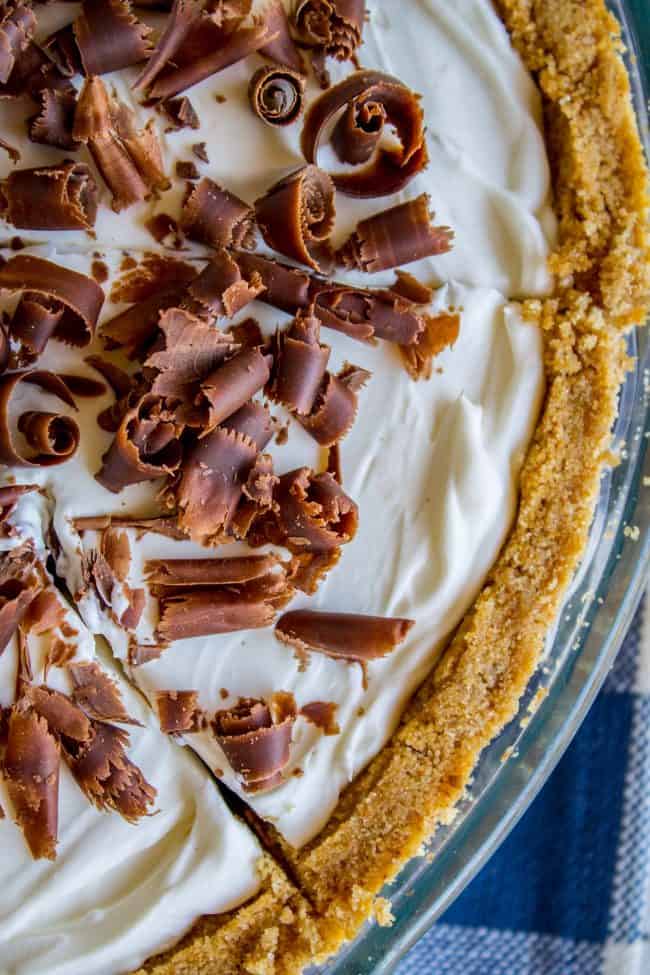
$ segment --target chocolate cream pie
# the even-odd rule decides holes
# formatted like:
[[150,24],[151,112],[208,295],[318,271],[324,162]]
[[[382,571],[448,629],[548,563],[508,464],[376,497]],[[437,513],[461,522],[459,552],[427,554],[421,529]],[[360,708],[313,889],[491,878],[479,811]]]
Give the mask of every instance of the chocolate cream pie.
[[615,23],[600,0],[419,0],[400,5],[383,0],[196,0],[11,2],[0,9],[0,762],[0,972],[15,975],[117,975],[128,972],[288,975],[332,956],[370,917],[390,924],[390,908],[378,893],[441,823],[450,821],[481,750],[514,714],[583,552],[624,375],[626,330],[644,320],[649,290],[645,173]]

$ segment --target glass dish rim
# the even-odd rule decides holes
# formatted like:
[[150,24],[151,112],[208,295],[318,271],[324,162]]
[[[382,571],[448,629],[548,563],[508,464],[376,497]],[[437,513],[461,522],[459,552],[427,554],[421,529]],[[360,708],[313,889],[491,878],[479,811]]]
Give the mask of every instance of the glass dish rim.
[[[580,726],[612,666],[636,610],[650,572],[650,489],[642,484],[650,475],[650,407],[647,378],[650,374],[650,339],[647,327],[630,335],[630,351],[635,357],[635,367],[622,386],[615,440],[623,450],[621,464],[604,475],[588,551],[569,592],[545,662],[551,673],[541,666],[531,681],[516,717],[482,755],[474,775],[470,796],[462,802],[453,824],[438,829],[425,857],[412,860],[382,894],[391,901],[394,922],[389,928],[370,924],[326,966],[317,970],[322,975],[388,975],[469,883],[518,822],[552,772]],[[650,27],[632,7],[634,0],[606,0],[621,25],[637,118],[646,156],[650,159]],[[531,703],[542,686],[547,696],[532,714]],[[590,589],[595,572],[596,589]]]

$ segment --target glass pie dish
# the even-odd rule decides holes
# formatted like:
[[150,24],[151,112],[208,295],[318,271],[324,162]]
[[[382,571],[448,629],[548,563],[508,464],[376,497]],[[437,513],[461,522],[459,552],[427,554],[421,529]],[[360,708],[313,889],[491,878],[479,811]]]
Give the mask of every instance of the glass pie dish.
[[[414,858],[383,893],[390,900],[395,922],[389,927],[370,925],[326,967],[318,970],[323,975],[389,975],[403,956],[462,891],[511,830],[534,799],[578,729],[614,661],[650,573],[650,338],[647,327],[630,334],[628,342],[634,365],[621,390],[613,443],[621,458],[619,465],[604,474],[587,550],[553,633],[549,637],[545,656],[520,703],[518,714],[480,757],[467,798],[459,805],[453,824],[438,829],[422,857]],[[646,0],[609,0],[610,9],[620,21],[641,136],[648,154],[648,114],[650,91],[650,22]]]

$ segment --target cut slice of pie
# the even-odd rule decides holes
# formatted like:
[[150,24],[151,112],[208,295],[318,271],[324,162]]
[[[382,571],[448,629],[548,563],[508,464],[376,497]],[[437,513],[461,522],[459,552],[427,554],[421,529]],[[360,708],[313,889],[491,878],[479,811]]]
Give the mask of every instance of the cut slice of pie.
[[454,811],[481,751],[514,714],[584,549],[626,364],[625,331],[644,317],[649,291],[645,172],[614,24],[599,0],[578,4],[432,0],[404,5],[323,0],[146,4],[91,0],[81,4],[9,4],[0,25],[8,62],[0,65],[2,264],[0,268],[0,758],[0,969],[25,975],[128,972],[295,973],[332,955],[372,915],[387,920],[380,889]]

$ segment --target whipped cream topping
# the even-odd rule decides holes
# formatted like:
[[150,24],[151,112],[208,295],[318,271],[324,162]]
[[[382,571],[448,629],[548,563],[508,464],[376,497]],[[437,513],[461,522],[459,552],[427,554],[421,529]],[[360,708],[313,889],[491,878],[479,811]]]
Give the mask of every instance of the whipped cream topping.
[[[105,646],[99,645],[74,610],[59,596],[65,612],[62,625],[66,642],[75,647],[74,662],[96,660],[117,683],[128,714],[144,726],[128,725],[130,740],[128,755],[158,792],[151,814],[131,825],[116,813],[98,812],[81,792],[65,763],[61,763],[59,793],[59,838],[56,861],[32,860],[20,829],[11,820],[11,804],[4,779],[0,776],[0,804],[6,815],[0,822],[0,972],[16,975],[76,975],[79,971],[108,975],[137,968],[149,955],[172,943],[188,929],[199,914],[230,909],[255,892],[259,885],[256,864],[262,852],[248,829],[231,815],[206,771],[192,755],[158,733],[156,722],[142,697],[125,680]],[[18,657],[15,637],[0,658],[0,705],[12,705]],[[36,685],[43,682],[46,654],[52,640],[62,633],[58,629],[39,636],[28,634],[28,648]],[[39,526],[49,520],[46,500],[36,493],[17,519],[33,538],[40,539]],[[51,666],[46,679],[48,687],[69,694],[72,686],[65,670]]]
[[[208,713],[246,697],[291,690],[300,706],[315,700],[336,702],[340,734],[327,737],[301,717],[296,721],[285,783],[267,794],[246,795],[209,730],[185,737],[207,765],[297,847],[312,838],[327,820],[341,791],[389,738],[410,696],[432,667],[444,642],[474,599],[507,534],[515,511],[518,472],[535,422],[543,388],[541,340],[535,327],[524,322],[515,298],[546,293],[551,285],[545,262],[554,234],[539,98],[489,0],[413,0],[408,6],[373,0],[360,63],[394,73],[423,96],[430,164],[398,199],[357,201],[337,195],[337,246],[363,217],[427,191],[438,221],[454,227],[454,251],[407,267],[425,283],[441,283],[432,310],[461,310],[460,339],[436,359],[431,380],[414,384],[387,343],[367,347],[324,329],[334,372],[346,359],[372,371],[354,427],[342,445],[344,489],[360,506],[360,531],[315,597],[297,596],[290,607],[405,616],[416,621],[405,642],[386,659],[370,663],[366,689],[359,667],[312,653],[305,669],[269,629],[176,642],[159,659],[127,673],[152,702],[158,690],[195,689]],[[189,753],[158,733],[156,718],[119,676],[126,705],[147,727],[132,731],[134,758],[157,789],[160,814],[135,826],[94,811],[62,769],[59,859],[54,864],[31,861],[20,832],[9,820],[0,822],[0,972],[112,973],[133,968],[148,954],[172,942],[201,913],[227,909],[254,891],[257,845],[226,809],[207,773]],[[278,178],[301,164],[299,126],[271,130],[254,117],[245,98],[248,79],[262,59],[253,56],[188,91],[201,128],[167,133],[162,117],[158,128],[172,188],[160,198],[115,215],[100,176],[100,208],[94,235],[17,230],[7,224],[0,233],[43,244],[29,251],[87,274],[98,251],[112,278],[119,274],[124,248],[155,249],[145,222],[157,211],[178,217],[186,183],[174,178],[175,161],[192,159],[192,144],[205,141],[210,163],[198,169],[251,202]],[[110,513],[147,516],[157,511],[157,483],[133,486],[114,496],[93,479],[112,437],[97,428],[96,415],[114,399],[79,400],[80,451],[60,468],[14,471],[19,482],[40,482],[47,490],[48,504],[32,493],[21,498],[12,520],[26,537],[42,537],[51,519],[61,547],[57,570],[74,594],[81,589],[81,555],[97,541],[93,533],[77,535],[72,518]],[[27,141],[23,122],[34,106],[20,99],[0,102],[1,134],[22,152],[21,166],[48,165],[66,154]],[[130,534],[133,559],[129,583],[137,585],[145,558],[205,557],[211,553],[188,542]],[[297,423],[290,423],[288,442],[268,445],[279,473],[306,464],[322,469],[323,454]],[[115,656],[126,661],[127,638],[88,592],[78,605],[89,631],[78,625],[87,653],[93,653],[89,633],[105,635]],[[98,377],[78,352],[51,340],[39,366]],[[57,2],[38,10],[41,37],[70,21],[81,5]],[[134,68],[106,78],[144,123],[151,116],[133,97]],[[27,405],[72,412],[33,387],[22,385],[14,398],[14,418]],[[289,318],[256,302],[241,316],[256,315],[267,334]],[[149,599],[137,637],[151,643],[157,610]],[[365,285],[391,283],[390,274],[338,276]],[[341,168],[327,149],[318,158],[324,168]],[[222,557],[241,553],[233,544],[214,553]],[[155,26],[164,23],[162,15],[139,13]],[[108,300],[101,320],[122,309]],[[12,166],[0,152],[0,179]],[[185,254],[198,259],[204,250],[189,244]],[[331,65],[335,81],[349,68]],[[14,300],[1,296],[0,310],[10,309]],[[84,149],[74,156],[94,164]],[[99,340],[83,354],[102,350]],[[11,669],[9,651],[0,666]]]

